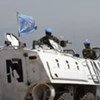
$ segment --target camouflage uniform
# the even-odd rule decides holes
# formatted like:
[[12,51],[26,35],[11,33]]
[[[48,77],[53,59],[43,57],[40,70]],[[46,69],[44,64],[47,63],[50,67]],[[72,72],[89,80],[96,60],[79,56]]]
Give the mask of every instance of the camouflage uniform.
[[55,41],[56,43],[60,43],[59,39],[58,39],[52,35],[47,35],[43,37],[40,39],[41,44],[45,44],[46,45],[52,49],[53,48],[49,41],[50,39]]
[[82,53],[84,58],[96,59],[96,54],[94,50],[89,47],[90,48],[87,48],[83,49]]

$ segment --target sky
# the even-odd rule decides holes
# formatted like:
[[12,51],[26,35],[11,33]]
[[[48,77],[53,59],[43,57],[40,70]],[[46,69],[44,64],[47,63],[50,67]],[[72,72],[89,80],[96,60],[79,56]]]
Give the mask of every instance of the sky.
[[26,35],[19,37],[20,41],[25,42],[29,48],[30,47],[31,47],[33,39],[34,40],[36,40],[40,38],[45,35],[45,28],[49,27],[53,29],[53,35],[59,38],[60,39],[68,40],[73,43],[71,44],[69,44],[67,48],[70,49],[70,48],[75,50],[75,52],[80,53],[84,47],[83,42],[86,40],[84,39],[88,39],[91,41],[91,45],[94,47],[100,47],[100,0],[0,0],[0,45],[4,45],[5,37],[5,33],[10,32],[8,33],[12,33],[17,36],[18,36],[18,27],[16,11],[25,15],[32,16],[34,19],[38,27],[38,28],[34,33]]

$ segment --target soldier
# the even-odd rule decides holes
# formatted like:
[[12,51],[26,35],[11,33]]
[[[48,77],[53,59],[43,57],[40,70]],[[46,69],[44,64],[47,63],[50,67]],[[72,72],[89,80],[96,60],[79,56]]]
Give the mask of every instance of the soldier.
[[36,44],[41,45],[45,44],[46,45],[51,49],[53,49],[53,47],[49,40],[52,40],[58,44],[62,47],[66,47],[66,43],[68,43],[68,41],[60,40],[56,37],[52,35],[53,30],[50,28],[46,28],[45,31],[45,36],[41,38],[37,41],[33,41],[32,48],[33,49],[35,49],[35,46]]
[[52,49],[53,48],[49,41],[50,39],[56,42],[56,43],[60,43],[59,39],[58,39],[52,35],[52,29],[51,28],[47,28],[46,30],[45,28],[45,33],[46,35],[39,40],[41,43],[46,45]]
[[96,59],[96,53],[90,46],[90,41],[87,39],[84,43],[85,48],[83,49],[82,53],[84,58],[95,59]]

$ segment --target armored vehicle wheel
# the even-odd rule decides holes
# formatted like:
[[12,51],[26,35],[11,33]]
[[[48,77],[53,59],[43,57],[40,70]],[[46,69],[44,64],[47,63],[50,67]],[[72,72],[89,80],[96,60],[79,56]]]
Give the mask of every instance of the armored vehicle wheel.
[[87,85],[83,86],[85,85],[78,85],[80,86],[76,86],[76,90],[74,96],[74,100],[95,100],[96,96],[96,86],[91,86]]
[[57,99],[60,100],[73,100],[71,94],[69,93],[64,93]]
[[57,86],[56,84],[55,88],[56,94],[54,100],[73,100],[74,94],[74,87],[70,85],[59,85]]
[[55,91],[53,87],[51,85],[43,84],[38,84],[40,85],[36,85],[33,89],[32,92],[33,100],[55,100],[53,99],[55,95]]
[[95,100],[95,95],[94,97],[93,93],[89,92],[83,96],[80,100]]

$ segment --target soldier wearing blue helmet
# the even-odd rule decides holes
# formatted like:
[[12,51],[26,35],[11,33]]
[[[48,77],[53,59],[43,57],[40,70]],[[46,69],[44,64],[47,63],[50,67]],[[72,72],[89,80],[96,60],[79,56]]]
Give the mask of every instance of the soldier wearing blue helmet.
[[[68,41],[60,40],[56,37],[52,35],[53,30],[50,28],[46,28],[45,31],[45,36],[44,36],[37,41],[33,41],[32,48],[34,49],[36,44],[43,45],[43,44],[47,45],[50,49],[53,49],[53,47],[50,42],[50,40],[52,40],[58,44],[62,47],[65,47],[67,45],[65,44],[69,42]],[[38,42],[38,43],[37,44],[37,42]]]
[[90,45],[91,43],[87,38],[84,43],[84,47],[85,47],[82,52],[83,56],[83,57],[87,59],[87,58],[92,59],[96,59],[96,52],[92,49]]
[[56,42],[57,43],[59,43],[59,39],[52,35],[53,30],[50,28],[46,28],[45,31],[45,36],[40,39],[40,41],[41,43],[46,45],[52,49],[53,48],[49,41],[49,39],[50,39]]

